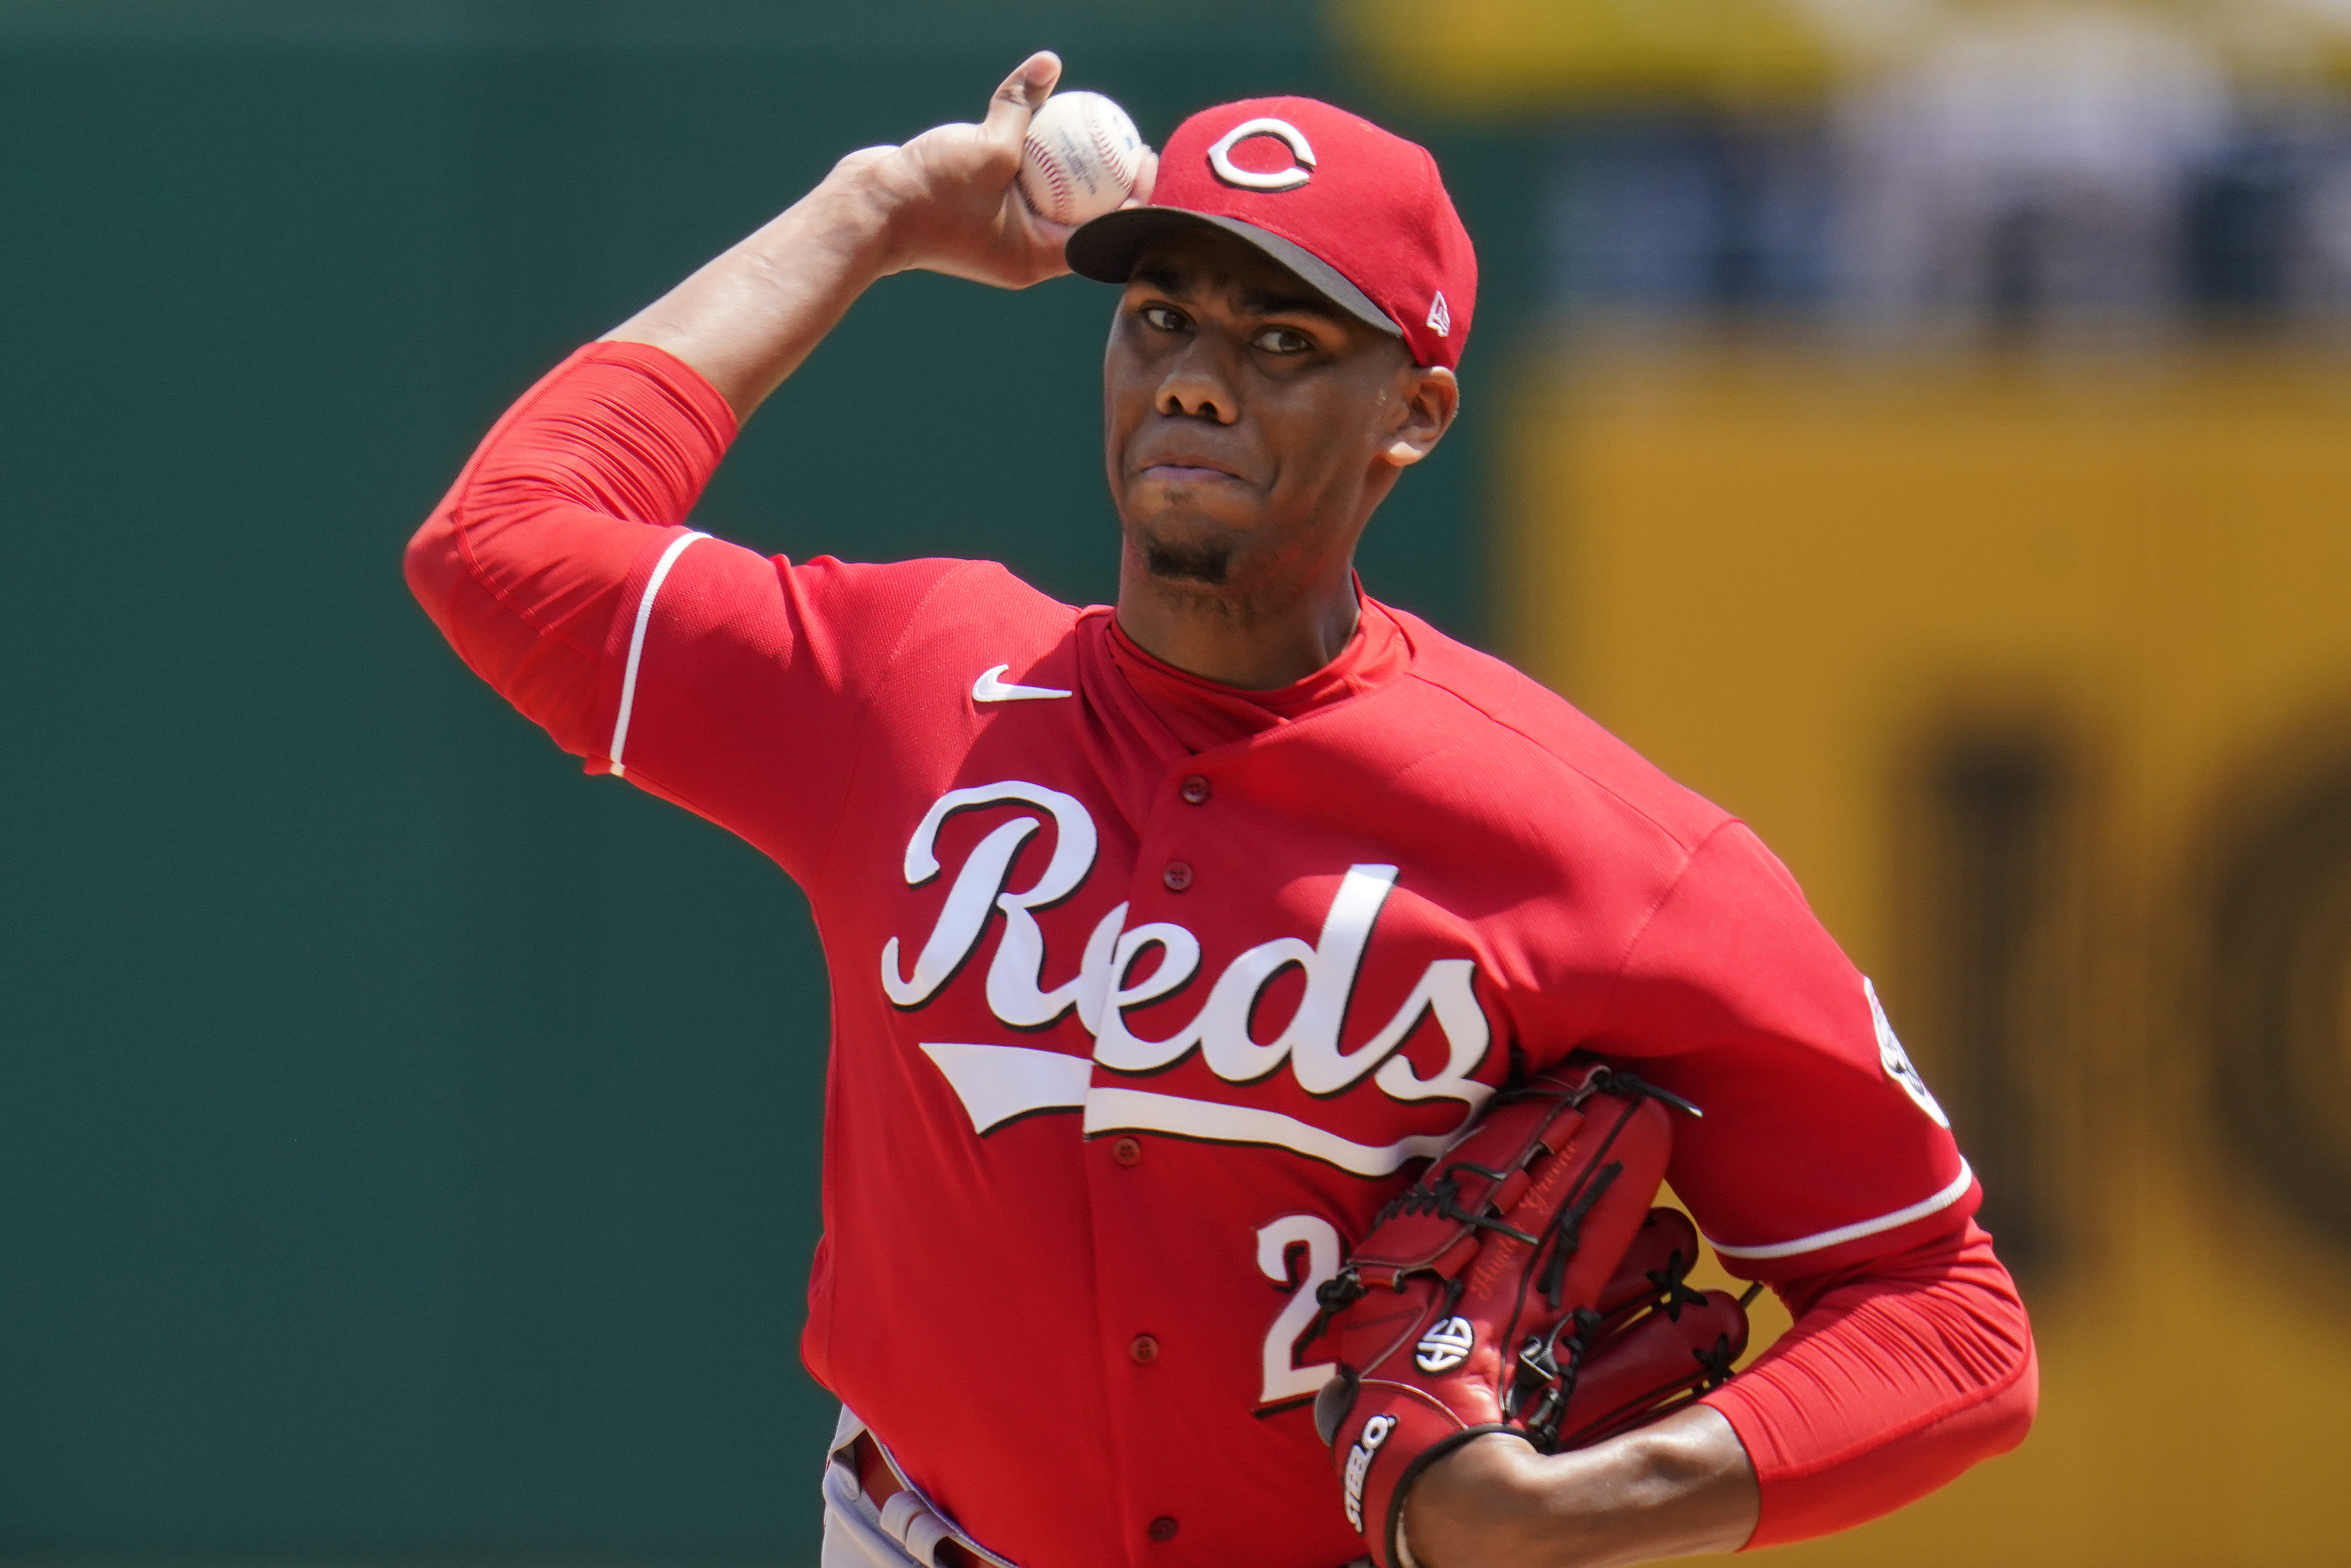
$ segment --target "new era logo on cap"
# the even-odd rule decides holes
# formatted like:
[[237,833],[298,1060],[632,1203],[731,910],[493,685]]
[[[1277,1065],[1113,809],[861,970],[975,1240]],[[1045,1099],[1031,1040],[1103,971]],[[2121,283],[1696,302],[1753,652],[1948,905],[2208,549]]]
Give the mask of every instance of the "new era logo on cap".
[[1457,367],[1472,322],[1477,282],[1475,252],[1428,152],[1353,114],[1309,98],[1275,98],[1225,104],[1193,115],[1167,139],[1151,205],[1107,214],[1075,231],[1066,250],[1072,270],[1106,282],[1125,283],[1142,249],[1172,225],[1203,221],[1249,241],[1358,318],[1402,338],[1420,365]]

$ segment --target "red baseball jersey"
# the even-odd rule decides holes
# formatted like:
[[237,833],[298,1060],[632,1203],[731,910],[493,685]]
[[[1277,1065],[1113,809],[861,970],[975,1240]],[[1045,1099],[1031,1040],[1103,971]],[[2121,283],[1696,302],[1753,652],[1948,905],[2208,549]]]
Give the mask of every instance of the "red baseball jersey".
[[1865,984],[1812,915],[1792,877],[1741,823],[1672,782],[1545,688],[1404,612],[1365,601],[1359,636],[1335,665],[1285,693],[1237,694],[1166,668],[1123,640],[1109,611],[1061,605],[989,562],[768,559],[681,526],[735,423],[707,383],[657,350],[606,343],[577,355],[509,413],[410,551],[411,581],[463,655],[572,751],[748,839],[806,890],[827,952],[833,1002],[821,1244],[803,1343],[809,1369],[865,1419],[921,1489],[979,1542],[1026,1568],[1098,1568],[1103,1563],[1332,1568],[1358,1555],[1305,1406],[1329,1370],[1307,1330],[1318,1285],[1407,1177],[1515,1071],[1593,1051],[1696,1103],[1706,1113],[1679,1124],[1670,1179],[1731,1268],[1761,1280],[1816,1275],[1958,1228],[1977,1201],[1970,1173]]

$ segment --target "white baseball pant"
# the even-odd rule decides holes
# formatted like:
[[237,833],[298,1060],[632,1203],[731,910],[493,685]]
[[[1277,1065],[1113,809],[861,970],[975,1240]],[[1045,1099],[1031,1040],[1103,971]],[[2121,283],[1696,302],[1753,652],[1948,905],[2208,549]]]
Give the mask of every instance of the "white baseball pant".
[[866,1429],[862,1422],[844,1406],[828,1453],[821,1486],[824,1506],[820,1568],[937,1568],[937,1550],[941,1541],[956,1541],[980,1561],[1004,1568],[1015,1566],[978,1544],[952,1525],[911,1485],[877,1508],[861,1489],[850,1447]]

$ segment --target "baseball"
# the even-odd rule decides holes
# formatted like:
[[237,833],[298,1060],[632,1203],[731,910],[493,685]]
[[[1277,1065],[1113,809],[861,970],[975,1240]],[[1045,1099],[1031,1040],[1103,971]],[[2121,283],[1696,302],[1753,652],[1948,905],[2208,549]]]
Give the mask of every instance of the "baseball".
[[1072,226],[1118,208],[1133,190],[1146,148],[1130,118],[1115,102],[1096,92],[1080,90],[1055,94],[1032,116],[1026,137],[1018,183],[1023,196],[1040,216]]

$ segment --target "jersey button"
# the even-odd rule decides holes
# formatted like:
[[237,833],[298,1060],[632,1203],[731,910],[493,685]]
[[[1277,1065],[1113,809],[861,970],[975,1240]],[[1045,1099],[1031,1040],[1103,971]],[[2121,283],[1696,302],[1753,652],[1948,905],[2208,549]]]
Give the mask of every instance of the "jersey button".
[[1181,893],[1191,885],[1193,879],[1193,869],[1186,862],[1175,862],[1168,864],[1163,872],[1163,883],[1171,891]]
[[1160,1351],[1159,1343],[1155,1337],[1146,1333],[1136,1335],[1131,1343],[1130,1351],[1133,1359],[1139,1364],[1147,1364],[1156,1360]]
[[1152,1520],[1146,1531],[1151,1541],[1163,1542],[1173,1539],[1177,1532],[1177,1521],[1173,1516],[1161,1516]]
[[1115,1141],[1112,1148],[1113,1157],[1120,1166],[1131,1167],[1138,1164],[1142,1156],[1142,1146],[1137,1139],[1130,1136],[1122,1136]]
[[1181,799],[1187,803],[1200,806],[1208,800],[1212,792],[1210,782],[1205,776],[1194,775],[1186,778],[1182,782],[1180,789]]

